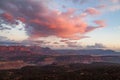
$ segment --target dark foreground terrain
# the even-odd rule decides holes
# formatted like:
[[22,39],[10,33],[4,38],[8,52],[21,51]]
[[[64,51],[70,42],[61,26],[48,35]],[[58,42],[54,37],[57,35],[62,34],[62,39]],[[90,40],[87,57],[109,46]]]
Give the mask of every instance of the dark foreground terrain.
[[93,63],[91,64],[75,64],[63,65],[59,65],[59,66],[52,64],[54,65],[40,66],[42,67],[38,66],[27,66],[20,69],[6,70],[1,70],[0,73],[0,80],[120,80],[120,64],[104,63]]

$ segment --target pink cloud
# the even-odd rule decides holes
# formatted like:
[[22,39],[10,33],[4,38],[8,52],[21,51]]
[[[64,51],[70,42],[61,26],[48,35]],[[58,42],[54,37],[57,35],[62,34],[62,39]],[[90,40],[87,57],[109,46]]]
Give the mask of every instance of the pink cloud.
[[98,9],[103,9],[107,7],[107,5],[105,4],[101,4],[96,7]]
[[5,20],[12,21],[13,21],[14,17],[13,18],[12,14],[5,12],[7,13],[3,13],[2,16]]
[[18,17],[17,19],[24,23],[26,22],[26,19],[22,17]]
[[100,11],[94,8],[88,8],[84,11],[87,13],[91,15],[96,15],[100,14]]
[[41,16],[45,19],[44,20],[37,18],[39,19],[36,19],[30,20],[30,23],[37,25],[39,25],[35,27],[38,29],[34,29],[38,32],[37,30],[44,29],[42,33],[42,31],[38,33],[43,34],[47,34],[48,36],[51,35],[55,35],[59,37],[65,38],[75,38],[74,36],[76,35],[74,34],[80,33],[81,33],[81,34],[85,32],[87,25],[87,23],[80,18],[75,16],[76,17],[70,17],[75,13],[74,10],[70,10],[70,9],[66,12],[64,12],[60,14],[57,13],[59,12],[53,11],[52,11],[47,14]]
[[106,25],[105,21],[103,20],[95,20],[94,22],[100,27],[105,27]]

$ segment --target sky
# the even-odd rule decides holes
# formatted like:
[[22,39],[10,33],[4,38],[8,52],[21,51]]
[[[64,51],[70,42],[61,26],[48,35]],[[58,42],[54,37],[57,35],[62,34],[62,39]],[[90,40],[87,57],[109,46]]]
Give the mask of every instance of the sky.
[[55,49],[112,49],[118,51],[120,51],[120,0],[0,0],[0,45],[37,45],[45,47],[49,47]]

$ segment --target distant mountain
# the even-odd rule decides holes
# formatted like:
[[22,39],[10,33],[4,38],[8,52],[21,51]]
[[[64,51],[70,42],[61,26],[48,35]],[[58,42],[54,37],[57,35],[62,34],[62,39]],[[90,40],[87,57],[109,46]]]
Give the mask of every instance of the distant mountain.
[[[4,63],[4,65],[8,65],[9,62],[9,67],[6,67],[9,69],[10,66],[11,68],[14,61],[14,65],[21,64],[17,62],[19,62],[19,61],[23,63],[25,63],[21,66],[25,66],[23,65],[25,64],[32,65],[37,65],[41,66],[50,65],[60,65],[77,64],[77,63],[90,64],[96,62],[102,63],[100,62],[116,63],[120,63],[120,53],[118,52],[117,52],[110,50],[104,50],[98,49],[92,50],[94,49],[90,50],[52,50],[49,48],[45,48],[38,46],[0,46],[0,66],[1,70],[3,67],[2,63]],[[16,65],[15,67],[17,67]]]
[[56,52],[66,54],[74,54],[87,55],[120,55],[120,52],[116,52],[112,50],[108,50],[96,49],[92,49],[88,50],[55,50]]
[[76,54],[81,55],[120,55],[120,52],[116,52],[112,50],[107,50],[97,49],[83,50],[66,50],[68,49],[64,50],[53,50],[47,47],[33,46],[0,46],[0,54],[5,53],[3,54],[8,53],[13,53],[11,54],[18,53],[27,53],[31,54],[29,53],[34,54],[56,54],[54,55],[59,54],[63,55],[61,54],[68,55],[76,55],[74,54],[78,55]]
[[44,54],[53,53],[54,51],[47,47],[33,46],[0,46],[0,54],[4,53],[2,54],[9,53],[14,54],[15,53],[20,54],[18,53],[23,53],[36,54]]

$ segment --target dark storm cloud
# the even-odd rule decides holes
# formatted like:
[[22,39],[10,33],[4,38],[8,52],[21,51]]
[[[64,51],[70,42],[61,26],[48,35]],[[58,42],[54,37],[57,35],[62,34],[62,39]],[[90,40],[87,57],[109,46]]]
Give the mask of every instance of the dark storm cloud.
[[11,14],[15,17],[23,17],[29,19],[36,17],[37,17],[37,14],[35,13],[39,12],[43,12],[43,10],[44,10],[40,1],[39,2],[38,1],[39,5],[33,2],[35,1],[31,0],[0,0],[0,8],[5,12]]

